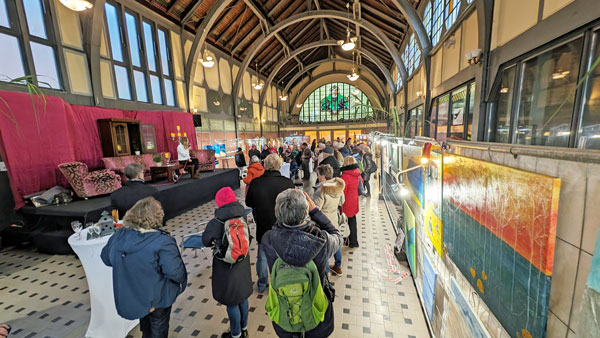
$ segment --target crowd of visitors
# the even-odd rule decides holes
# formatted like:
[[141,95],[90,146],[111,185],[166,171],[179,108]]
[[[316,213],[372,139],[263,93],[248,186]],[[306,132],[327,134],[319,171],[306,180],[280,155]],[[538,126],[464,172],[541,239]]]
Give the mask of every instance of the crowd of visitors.
[[[335,291],[329,280],[329,274],[342,275],[342,246],[345,242],[351,248],[359,247],[356,216],[359,211],[359,195],[370,196],[369,178],[377,169],[367,145],[353,145],[351,141],[333,143],[313,140],[312,144],[303,143],[300,147],[283,145],[277,149],[269,144],[259,151],[254,144],[248,152],[250,163],[243,179],[246,186],[245,205],[251,209],[256,226],[256,238],[251,238],[246,221],[246,211],[231,188],[225,187],[217,191],[215,216],[207,225],[202,237],[203,245],[213,248],[212,281],[213,299],[226,306],[230,329],[220,337],[248,337],[249,298],[253,291],[249,252],[250,242],[255,239],[258,245],[256,260],[257,290],[260,294],[268,290],[265,309],[279,337],[328,337],[334,330],[333,302]],[[187,282],[187,273],[175,240],[159,228],[163,221],[164,213],[159,202],[152,197],[157,189],[143,184],[143,168],[133,163],[124,169],[129,183],[111,196],[112,205],[124,214],[123,229],[112,236],[102,251],[101,258],[106,265],[113,267],[114,298],[119,315],[127,319],[139,319],[143,337],[167,337],[171,307],[179,295],[184,292]],[[238,148],[235,159],[240,172],[245,168],[246,160],[242,149]],[[291,178],[282,176],[281,171],[282,162],[289,163]],[[294,176],[305,183],[302,187],[295,187],[292,180]],[[311,177],[316,177],[316,186],[311,187]]]

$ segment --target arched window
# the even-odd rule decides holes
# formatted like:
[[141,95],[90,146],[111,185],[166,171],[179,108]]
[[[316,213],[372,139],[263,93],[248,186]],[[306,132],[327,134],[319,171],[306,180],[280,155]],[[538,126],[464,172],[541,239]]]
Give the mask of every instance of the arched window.
[[419,47],[416,42],[414,34],[412,34],[409,39],[408,43],[405,47],[405,49],[402,55],[402,60],[407,68],[407,72],[409,76],[417,69],[420,63],[421,52]]
[[305,100],[302,106],[299,117],[301,122],[310,123],[319,122],[363,120],[374,115],[369,99],[363,92],[354,86],[346,83],[337,82],[326,84],[318,88],[309,95]]
[[443,0],[433,0],[432,19],[432,28],[431,41],[434,47],[440,40],[442,31],[443,23]]
[[430,1],[426,6],[424,11],[423,18],[423,22],[425,29],[427,33],[431,38],[432,34],[432,5]]
[[445,0],[445,11],[446,25],[446,29],[450,29],[454,23],[455,23],[459,13],[460,9],[461,0]]

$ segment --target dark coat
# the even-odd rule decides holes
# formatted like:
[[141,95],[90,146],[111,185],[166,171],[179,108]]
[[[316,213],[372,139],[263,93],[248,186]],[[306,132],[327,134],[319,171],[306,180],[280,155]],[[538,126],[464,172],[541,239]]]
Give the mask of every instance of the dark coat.
[[187,283],[187,272],[175,240],[165,232],[161,231],[141,232],[131,229],[123,228],[112,235],[108,242],[101,252],[101,260],[108,266],[112,266],[114,296],[117,312],[123,318],[133,320],[141,318],[147,315],[152,307],[156,309],[171,306],[179,295],[185,290]]
[[342,155],[344,158],[351,155],[350,149],[348,149],[348,148],[344,146],[345,147],[340,148],[339,151]]
[[362,179],[360,171],[357,164],[354,164],[349,166],[345,166],[341,168],[342,173],[341,177],[345,183],[344,194],[345,198],[345,202],[343,205],[343,211],[347,217],[354,217],[359,211],[359,198],[358,191],[359,183]]
[[237,167],[245,167],[246,165],[246,161],[244,153],[240,151],[241,152],[236,152],[235,157],[235,162]]
[[[305,224],[293,227],[285,226],[279,223],[264,235],[263,242],[264,250],[270,271],[278,255],[287,263],[296,266],[303,266],[311,260],[313,260],[319,272],[323,287],[330,301],[324,320],[314,329],[305,333],[306,338],[317,338],[328,337],[334,330],[333,295],[332,287],[328,282],[326,269],[330,257],[342,246],[342,236],[329,220],[319,209],[315,208],[310,214],[311,221]],[[279,337],[297,337],[280,328],[277,324],[273,323],[274,329]]]
[[261,160],[264,160],[267,156],[271,154],[270,150],[268,149],[270,148],[266,148],[261,152],[260,156]]
[[251,150],[253,149],[251,149],[248,154],[249,156],[249,161],[251,161],[252,156],[256,156],[260,159],[261,158],[261,154],[259,150],[257,149]]
[[328,157],[321,161],[320,165],[329,164],[333,169],[333,177],[340,177],[341,173],[340,172],[340,165],[335,156],[333,155],[328,156]]
[[276,222],[275,211],[275,204],[278,194],[285,190],[294,188],[293,182],[288,178],[282,176],[279,171],[267,171],[260,177],[255,179],[250,183],[245,200],[246,206],[253,208],[253,214],[256,225],[256,234],[258,243],[262,243],[262,238],[265,232],[271,229]]
[[138,201],[147,197],[153,196],[159,191],[155,186],[148,185],[141,181],[127,181],[126,185],[110,194],[111,205],[110,210],[118,209],[119,213],[119,218],[122,219],[127,211]]
[[[249,254],[245,259],[234,264],[229,264],[213,256],[212,275],[212,288],[213,298],[220,303],[229,306],[238,305],[248,298],[253,292],[253,284],[251,275]],[[233,202],[215,210],[215,218],[208,223],[204,232],[202,240],[204,245],[208,247],[214,246],[218,249],[221,245],[224,232],[224,222],[229,219],[236,218],[240,218],[244,216],[244,207],[238,202]]]

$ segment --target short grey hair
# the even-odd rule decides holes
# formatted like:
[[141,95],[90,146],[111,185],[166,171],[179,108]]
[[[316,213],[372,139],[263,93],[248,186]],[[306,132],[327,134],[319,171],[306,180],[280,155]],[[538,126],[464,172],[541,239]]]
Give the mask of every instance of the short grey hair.
[[129,163],[124,169],[124,173],[128,180],[132,180],[138,178],[139,174],[143,172],[144,168],[143,166],[137,163]]
[[334,174],[333,169],[330,164],[322,164],[317,167],[317,171],[319,175],[323,176],[328,180],[332,179]]
[[270,171],[279,171],[280,169],[282,164],[278,154],[270,154],[265,158],[264,162],[264,166],[265,170]]
[[309,208],[308,202],[302,190],[292,189],[287,189],[279,194],[276,199],[275,214],[277,220],[286,225],[293,226],[302,225],[308,216]]
[[251,158],[250,162],[253,163],[261,162],[259,161],[261,160],[257,157],[259,156],[253,155]]

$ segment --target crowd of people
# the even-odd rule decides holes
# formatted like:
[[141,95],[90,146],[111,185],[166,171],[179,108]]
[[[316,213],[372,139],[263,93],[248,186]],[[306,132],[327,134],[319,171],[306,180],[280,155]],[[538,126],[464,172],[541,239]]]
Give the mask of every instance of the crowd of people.
[[[255,238],[251,236],[246,221],[246,210],[230,187],[220,188],[215,197],[216,206],[215,217],[207,225],[202,237],[203,245],[213,248],[212,283],[213,298],[221,304],[225,305],[229,319],[229,330],[220,337],[248,337],[249,298],[254,290],[250,266],[249,245],[255,239],[258,245],[256,260],[256,291],[262,293],[268,290],[265,309],[279,337],[328,337],[334,331],[333,308],[335,290],[329,280],[329,275],[342,275],[342,248],[344,244],[352,248],[359,247],[356,216],[359,211],[359,195],[370,196],[369,177],[377,169],[367,144],[352,144],[351,140],[344,142],[322,142],[303,143],[300,147],[283,145],[276,150],[270,143],[260,151],[255,145],[248,152],[249,164],[244,181],[246,187],[245,206],[251,208],[256,226]],[[139,319],[143,337],[167,337],[171,307],[178,296],[184,292],[187,284],[187,272],[175,240],[161,229],[164,213],[159,202],[152,197],[154,191],[142,184],[139,167],[127,166],[125,173],[131,182],[129,190],[114,195],[113,205],[124,213],[123,228],[111,237],[102,251],[101,258],[106,265],[113,267],[114,298],[119,315],[127,319]],[[239,150],[236,154],[236,163],[240,168],[246,165],[245,154]],[[283,162],[290,163],[290,177],[284,177],[280,171]],[[300,186],[294,180],[302,182]]]

